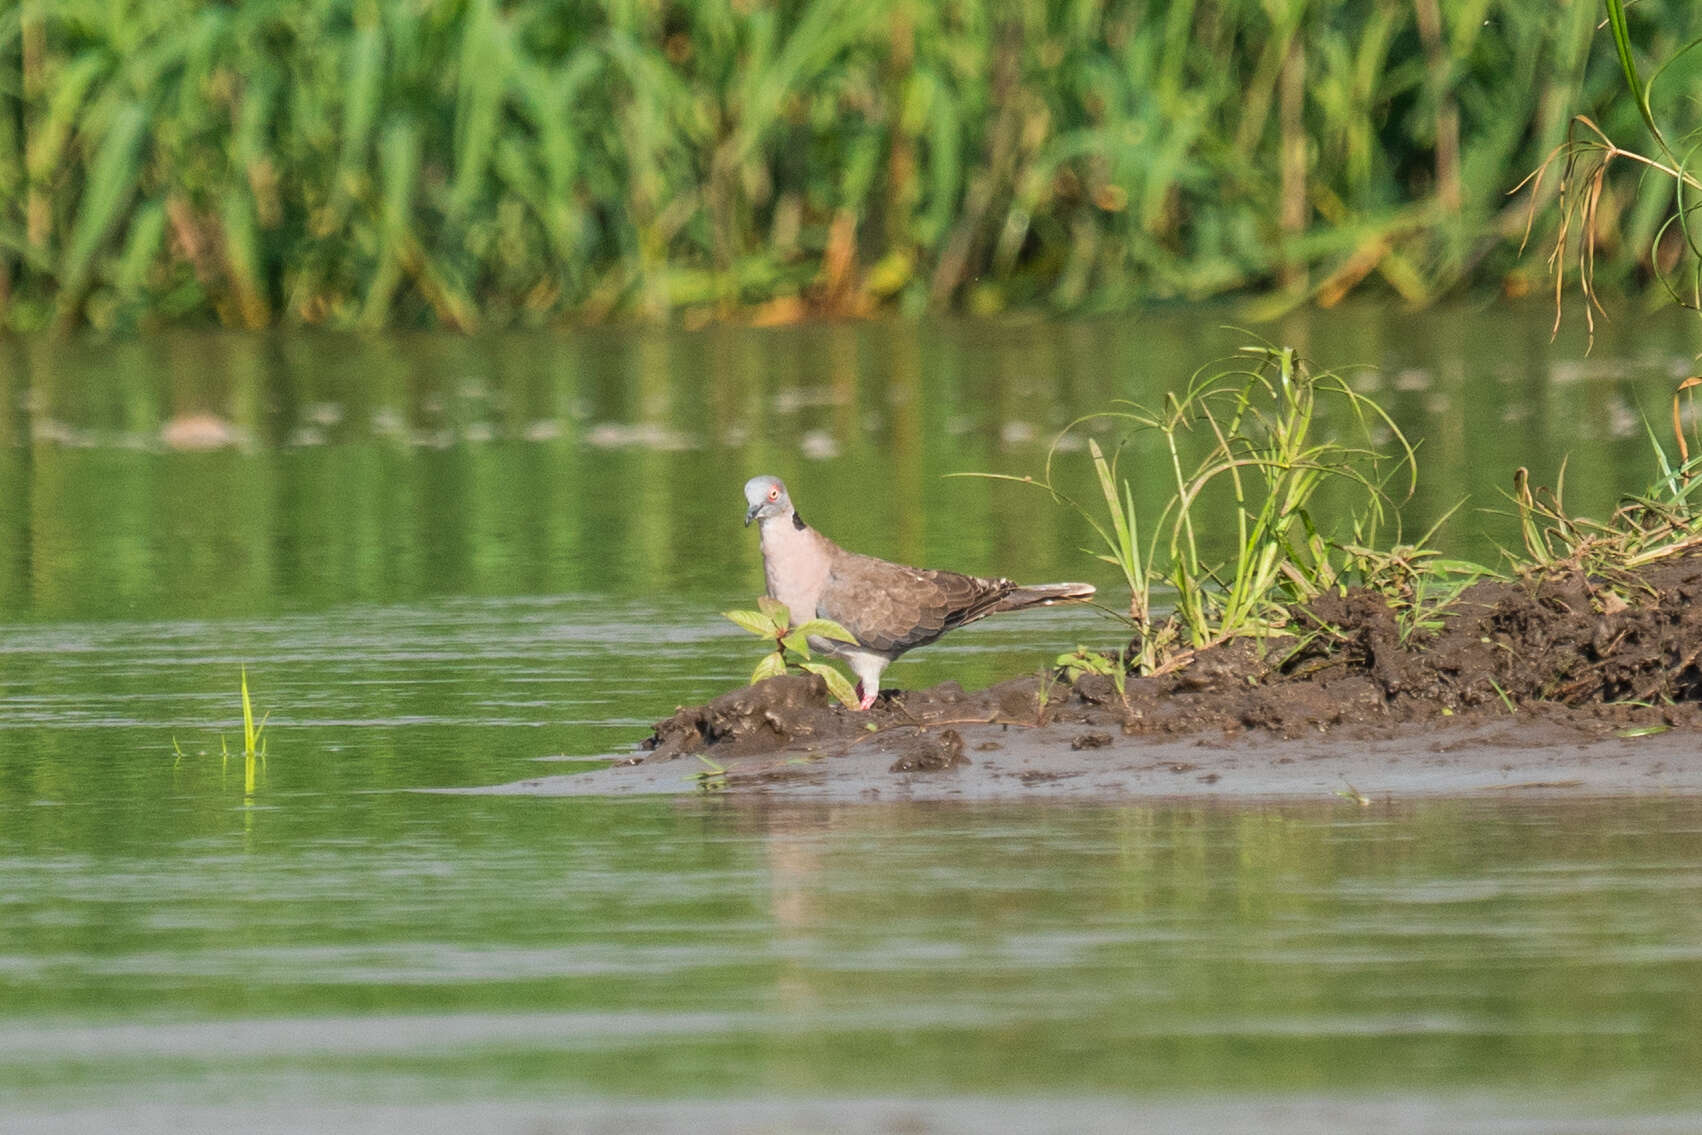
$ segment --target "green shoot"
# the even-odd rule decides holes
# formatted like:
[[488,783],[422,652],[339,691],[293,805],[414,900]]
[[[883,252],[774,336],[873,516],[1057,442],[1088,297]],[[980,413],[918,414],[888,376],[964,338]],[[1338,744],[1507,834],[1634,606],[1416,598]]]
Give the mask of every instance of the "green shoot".
[[1127,688],[1128,667],[1122,655],[1109,655],[1078,645],[1074,652],[1059,655],[1055,663],[1065,680],[1072,683],[1083,674],[1093,674],[1109,678],[1125,711],[1129,708]]
[[1349,783],[1344,781],[1345,788],[1336,792],[1336,796],[1352,801],[1362,806],[1368,806],[1372,803],[1371,799],[1363,794]]
[[701,754],[696,754],[697,758],[705,767],[690,776],[701,791],[712,791],[726,788],[727,771],[725,767]]
[[241,672],[241,699],[243,719],[244,755],[250,757],[265,755],[265,742],[262,736],[266,720],[269,716],[268,710],[257,726],[254,720],[252,706],[246,678],[246,670],[244,665]]
[[1036,692],[1036,709],[1035,726],[1041,726],[1046,724],[1048,708],[1058,680],[1055,670],[1042,669],[1039,674]]

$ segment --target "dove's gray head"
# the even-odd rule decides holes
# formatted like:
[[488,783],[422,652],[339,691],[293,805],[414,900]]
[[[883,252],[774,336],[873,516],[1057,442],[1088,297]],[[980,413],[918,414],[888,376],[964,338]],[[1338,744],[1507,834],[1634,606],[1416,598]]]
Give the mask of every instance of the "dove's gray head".
[[775,516],[795,515],[786,487],[778,478],[767,475],[759,475],[746,482],[744,490],[748,506],[745,521],[747,528],[752,521],[765,519]]

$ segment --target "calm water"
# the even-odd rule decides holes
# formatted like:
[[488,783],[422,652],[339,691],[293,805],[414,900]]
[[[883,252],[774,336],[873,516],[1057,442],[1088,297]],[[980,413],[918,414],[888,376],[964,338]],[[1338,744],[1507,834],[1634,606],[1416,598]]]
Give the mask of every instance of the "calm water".
[[[1354,1126],[1516,1130],[1518,1117],[1604,1130],[1702,1127],[1702,802],[1689,799],[1218,807],[778,807],[712,798],[620,803],[421,793],[503,783],[630,747],[656,717],[739,683],[755,659],[749,641],[715,614],[761,589],[754,534],[741,528],[740,483],[757,470],[787,475],[806,516],[850,545],[911,560],[1037,578],[1111,578],[1078,550],[1087,534],[1036,494],[941,473],[1037,471],[1053,431],[1116,396],[1149,399],[1245,337],[1180,314],[1101,324],[888,326],[457,339],[165,336],[132,343],[0,343],[0,1040],[0,1128],[196,1130],[259,1123],[386,1130],[716,1129],[1123,1130],[1130,1098],[1174,1128]],[[1519,464],[1551,478],[1564,454],[1573,507],[1602,510],[1652,475],[1644,419],[1661,424],[1702,332],[1683,317],[1609,326],[1589,359],[1530,312],[1337,313],[1260,331],[1332,364],[1376,364],[1358,377],[1422,442],[1423,487],[1406,514],[1418,526],[1470,496],[1443,543],[1486,559],[1510,531],[1482,512]],[[1109,632],[1090,611],[984,623],[893,667],[893,684],[989,683]],[[238,687],[244,665],[268,743],[263,764],[220,755],[240,738]]]

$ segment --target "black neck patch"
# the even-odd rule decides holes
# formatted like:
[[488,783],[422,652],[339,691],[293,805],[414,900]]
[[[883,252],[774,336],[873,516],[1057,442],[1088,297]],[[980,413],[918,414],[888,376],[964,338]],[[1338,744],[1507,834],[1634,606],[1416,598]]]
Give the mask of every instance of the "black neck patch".
[[804,530],[807,526],[800,514],[794,511],[793,519],[794,527],[800,531]]

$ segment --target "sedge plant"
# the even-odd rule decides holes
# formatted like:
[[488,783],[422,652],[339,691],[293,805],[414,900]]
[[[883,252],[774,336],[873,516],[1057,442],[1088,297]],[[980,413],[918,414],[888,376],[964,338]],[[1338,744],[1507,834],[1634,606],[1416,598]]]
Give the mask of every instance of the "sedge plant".
[[[1360,581],[1372,559],[1349,548],[1375,546],[1392,513],[1391,482],[1403,475],[1409,493],[1417,472],[1413,448],[1387,413],[1334,372],[1309,370],[1293,349],[1262,344],[1243,348],[1232,365],[1205,368],[1155,410],[1129,403],[1075,420],[1054,440],[1040,478],[970,473],[1039,486],[1083,518],[1098,541],[1091,553],[1118,568],[1131,592],[1127,617],[1135,632],[1128,665],[1139,672],[1156,674],[1183,664],[1199,650],[1231,639],[1291,633],[1290,608],[1333,588]],[[1152,439],[1169,497],[1150,524],[1139,523],[1133,486],[1118,464],[1138,439]],[[1060,456],[1070,433],[1108,428],[1120,430],[1124,440],[1108,455],[1095,437],[1086,446],[1099,497],[1082,500],[1068,494]],[[1354,497],[1352,539],[1336,537],[1317,521],[1318,496],[1329,485]],[[1351,444],[1333,439],[1319,427],[1327,409],[1356,436]],[[1173,612],[1162,620],[1155,615],[1155,596],[1161,588],[1174,592]],[[1379,434],[1393,439],[1393,455],[1375,448]],[[1232,537],[1225,551],[1219,532]],[[1430,554],[1409,549],[1408,558]]]

